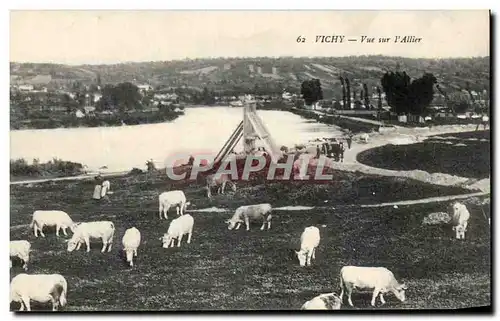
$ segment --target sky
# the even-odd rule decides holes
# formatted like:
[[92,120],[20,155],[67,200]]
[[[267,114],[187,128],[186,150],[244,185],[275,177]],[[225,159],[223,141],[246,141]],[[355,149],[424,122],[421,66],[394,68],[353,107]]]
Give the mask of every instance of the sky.
[[[21,62],[44,62],[68,64],[107,64],[136,61],[160,61],[190,58],[228,57],[297,56],[318,56],[383,55],[423,58],[439,58],[489,56],[490,47],[489,14],[488,10],[458,11],[10,11],[10,61]],[[344,35],[344,43],[315,43],[316,36]],[[395,36],[414,36],[422,39],[419,43],[393,43]],[[360,43],[361,36],[376,38],[374,43]],[[378,43],[379,37],[391,37],[390,43]],[[306,39],[304,43],[296,41],[299,36]],[[355,42],[348,42],[347,38],[359,39]]]

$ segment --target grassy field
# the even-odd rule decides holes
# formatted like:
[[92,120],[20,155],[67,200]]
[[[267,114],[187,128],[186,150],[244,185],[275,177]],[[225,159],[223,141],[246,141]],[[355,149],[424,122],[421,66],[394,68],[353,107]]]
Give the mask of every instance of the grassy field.
[[[357,160],[364,164],[375,167],[394,170],[413,170],[418,169],[434,173],[434,172],[451,174],[464,177],[477,178],[488,178],[491,170],[490,157],[491,144],[489,139],[490,131],[487,131],[469,132],[458,134],[446,134],[441,136],[449,139],[439,139],[435,136],[421,143],[406,145],[387,145],[362,152],[357,156]],[[478,140],[468,140],[470,139],[480,139]]]
[[[410,180],[339,172],[332,184],[313,186],[303,182],[277,183],[250,182],[240,183],[236,194],[216,195],[212,201],[205,197],[200,185],[182,186],[182,182],[171,184],[162,177],[142,175],[111,179],[111,203],[92,201],[93,181],[49,182],[33,185],[11,186],[11,239],[27,239],[33,244],[29,273],[59,273],[65,276],[69,283],[67,311],[152,310],[282,310],[299,309],[304,302],[319,294],[334,291],[339,293],[338,272],[343,265],[385,266],[392,270],[398,279],[408,284],[407,301],[401,304],[393,295],[386,295],[386,309],[460,308],[490,305],[490,229],[479,206],[469,205],[472,216],[466,242],[455,240],[449,228],[423,228],[420,224],[424,216],[432,212],[446,210],[446,203],[392,208],[360,208],[359,204],[379,203],[394,200],[463,193],[463,189],[451,187],[437,187]],[[90,253],[83,251],[67,253],[64,237],[57,239],[51,230],[44,238],[35,239],[28,226],[34,209],[59,209],[67,211],[75,221],[112,220],[117,228],[111,253],[100,254],[100,243],[94,243]],[[163,249],[158,239],[168,228],[167,221],[158,219],[157,196],[161,191],[182,188],[193,205],[187,210],[217,207],[228,211],[190,212],[196,223],[191,244],[172,249]],[[237,206],[268,201],[275,207],[292,204],[317,206],[312,209],[296,211],[276,210],[271,231],[260,231],[258,222],[251,230],[228,231],[223,221],[231,216]],[[301,268],[293,256],[293,249],[298,249],[300,233],[308,225],[327,226],[320,227],[322,239],[313,266]],[[124,230],[135,225],[143,234],[135,266],[131,268],[126,265],[119,249]],[[352,297],[357,308],[369,308],[371,293],[355,293]],[[18,264],[11,269],[11,278],[22,271]],[[175,215],[175,209],[169,216],[169,222]],[[484,206],[484,211],[489,215],[489,206]],[[10,309],[19,309],[13,303]]]

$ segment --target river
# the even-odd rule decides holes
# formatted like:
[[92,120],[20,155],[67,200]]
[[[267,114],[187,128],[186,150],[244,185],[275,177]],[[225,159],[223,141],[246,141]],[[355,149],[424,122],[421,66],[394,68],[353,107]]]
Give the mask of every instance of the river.
[[[85,128],[69,128],[33,130],[10,130],[10,159],[25,158],[30,164],[35,157],[43,163],[56,157],[63,160],[77,162],[87,165],[88,169],[109,172],[128,171],[135,167],[145,169],[147,160],[152,158],[157,167],[164,167],[167,159],[181,155],[188,155],[192,153],[205,153],[216,154],[232,133],[243,117],[243,108],[219,107],[185,108],[185,114],[174,121],[165,123],[115,127]],[[295,144],[307,142],[318,137],[334,137],[341,134],[338,127],[317,123],[288,112],[277,111],[257,110],[258,115],[263,121],[278,146],[284,145],[291,147]],[[243,149],[241,141],[236,151]]]

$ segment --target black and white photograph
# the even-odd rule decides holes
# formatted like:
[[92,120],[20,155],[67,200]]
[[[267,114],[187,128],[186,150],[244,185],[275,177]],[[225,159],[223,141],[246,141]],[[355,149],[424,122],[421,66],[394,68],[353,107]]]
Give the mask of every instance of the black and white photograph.
[[10,308],[11,312],[150,312],[339,310],[348,313],[383,310],[404,311],[434,310],[492,312],[491,126],[491,11],[485,10],[93,10],[9,10],[9,62],[10,216]]

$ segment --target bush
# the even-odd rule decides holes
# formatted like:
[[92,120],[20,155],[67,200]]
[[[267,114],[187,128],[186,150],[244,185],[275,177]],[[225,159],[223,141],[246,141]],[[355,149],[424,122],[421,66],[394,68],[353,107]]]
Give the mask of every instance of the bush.
[[40,176],[44,177],[49,176],[53,177],[54,176],[58,177],[73,176],[84,174],[84,170],[82,164],[62,160],[56,158],[46,163],[41,163],[36,159],[33,160],[33,164],[28,164],[25,159],[10,160],[10,175],[15,177],[16,176],[27,177]]

